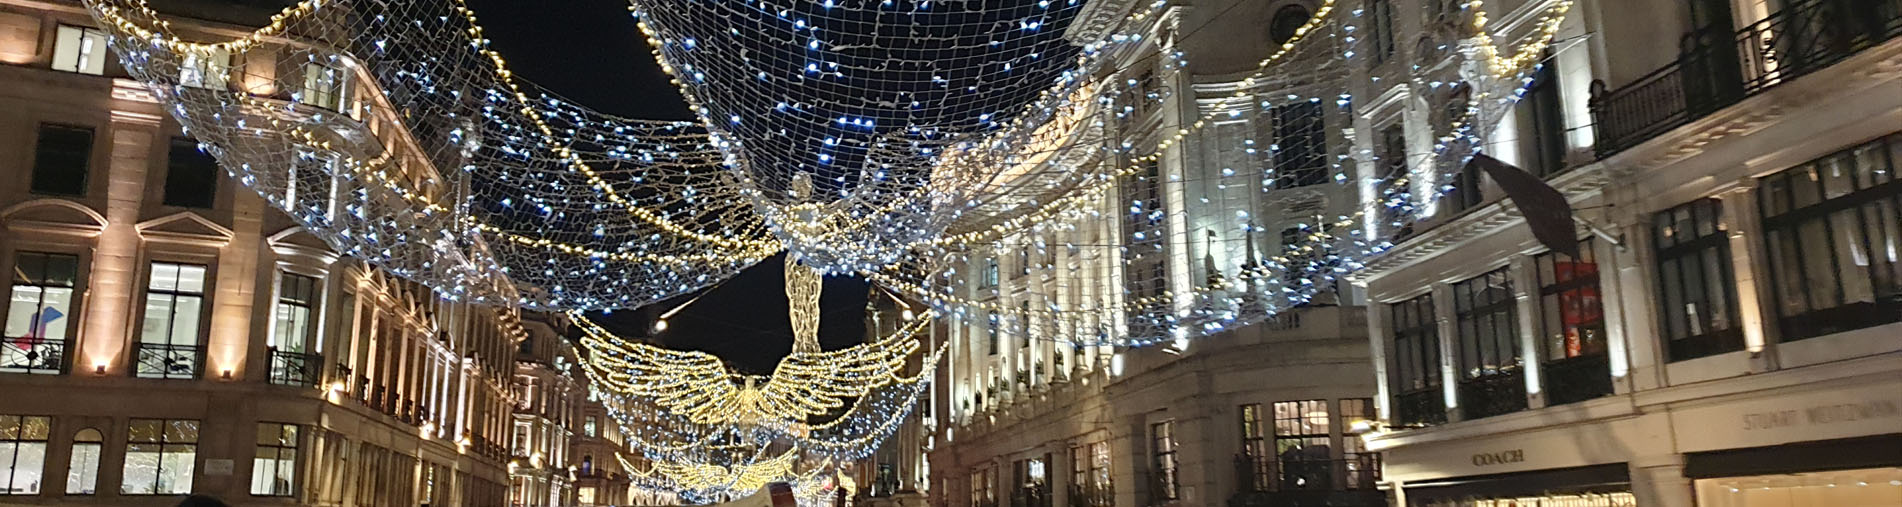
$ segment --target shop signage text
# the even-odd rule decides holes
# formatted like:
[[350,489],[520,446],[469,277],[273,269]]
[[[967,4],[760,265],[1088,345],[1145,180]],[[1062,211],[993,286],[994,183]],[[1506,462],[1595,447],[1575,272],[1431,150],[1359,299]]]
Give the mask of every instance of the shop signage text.
[[1820,405],[1797,409],[1745,413],[1743,417],[1743,428],[1748,431],[1784,428],[1806,425],[1823,425],[1872,419],[1895,417],[1902,414],[1894,402],[1887,400],[1876,400],[1867,402]]
[[1525,461],[1523,449],[1514,449],[1504,451],[1485,453],[1476,453],[1471,456],[1471,463],[1475,466],[1483,467],[1497,465],[1513,463],[1519,463]]

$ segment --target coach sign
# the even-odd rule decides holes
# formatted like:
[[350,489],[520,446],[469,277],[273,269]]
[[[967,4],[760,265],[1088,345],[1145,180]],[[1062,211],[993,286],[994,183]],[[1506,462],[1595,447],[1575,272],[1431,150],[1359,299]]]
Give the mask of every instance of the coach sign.
[[1523,449],[1513,449],[1504,451],[1476,453],[1471,456],[1471,461],[1474,466],[1479,467],[1484,467],[1515,463],[1520,463],[1525,461],[1525,454]]

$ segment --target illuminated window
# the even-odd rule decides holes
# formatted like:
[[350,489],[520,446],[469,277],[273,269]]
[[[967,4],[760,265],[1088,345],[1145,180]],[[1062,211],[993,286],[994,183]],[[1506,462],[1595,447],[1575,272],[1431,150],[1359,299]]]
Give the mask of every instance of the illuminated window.
[[77,432],[74,438],[66,486],[66,495],[91,495],[96,494],[103,442],[103,436],[99,430],[92,428],[86,428]]
[[103,31],[94,28],[60,25],[56,35],[52,68],[56,70],[94,75],[102,75],[106,61],[110,53],[106,45],[107,37]]
[[181,84],[193,87],[221,89],[225,87],[230,63],[229,53],[223,49],[212,49],[205,53],[187,52],[179,66]]
[[321,287],[317,278],[280,271],[279,292],[275,315],[276,332],[270,345],[280,351],[298,353],[305,351],[309,340],[314,336],[315,324],[313,319]]
[[1173,431],[1173,421],[1165,421],[1151,425],[1151,449],[1155,468],[1153,477],[1156,500],[1171,501],[1179,499],[1179,483],[1177,453],[1178,447]]
[[1902,133],[1846,150],[1764,178],[1759,193],[1772,280],[1777,290],[1770,291],[1783,341],[1792,341],[1902,321],[1902,264],[1897,252],[1902,250],[1902,187],[1895,184],[1895,171],[1902,162]]
[[129,495],[181,495],[191,493],[196,461],[196,446],[199,435],[199,421],[191,420],[131,419],[129,427],[129,436],[122,476],[121,493]]
[[42,475],[46,455],[50,418],[43,416],[0,415],[0,495],[38,495],[44,479]]
[[203,302],[207,266],[154,261],[151,266],[139,344],[138,372],[140,376],[162,378],[193,378],[198,375],[200,348],[199,341],[202,332]]
[[1459,405],[1467,419],[1474,419],[1526,409],[1526,388],[1522,375],[1523,353],[1517,321],[1516,299],[1507,267],[1501,268],[1452,285],[1456,322]]
[[305,65],[304,85],[298,99],[303,103],[335,111],[342,111],[347,99],[348,74],[345,70],[313,62]]
[[1330,437],[1330,417],[1327,400],[1303,400],[1273,403],[1275,449],[1282,490],[1305,489],[1330,489],[1332,485]]
[[1541,380],[1546,392],[1548,404],[1563,404],[1598,397],[1612,392],[1606,341],[1603,308],[1599,285],[1599,267],[1595,261],[1594,242],[1589,238],[1580,242],[1581,255],[1578,259],[1552,251],[1534,258],[1540,288],[1542,367]]
[[290,424],[259,423],[257,443],[253,466],[250,494],[260,496],[293,496],[295,489],[296,461],[299,445],[298,426]]
[[1440,342],[1433,298],[1429,293],[1390,306],[1390,331],[1393,336],[1393,349],[1390,378],[1391,388],[1395,395],[1395,422],[1403,426],[1415,426],[1441,423],[1445,421],[1444,397],[1440,388],[1442,384]]
[[1241,453],[1247,467],[1244,472],[1250,481],[1246,486],[1252,491],[1267,491],[1271,483],[1273,455],[1269,449],[1265,435],[1261,404],[1246,404],[1239,407],[1239,420],[1241,437]]
[[78,256],[52,253],[20,252],[15,255],[12,277],[11,294],[6,315],[4,339],[0,339],[0,372],[19,373],[57,374],[63,371],[72,302],[74,298]]
[[1655,214],[1653,227],[1660,303],[1660,335],[1665,339],[1668,360],[1678,361],[1742,350],[1743,344],[1739,321],[1728,236],[1719,200],[1706,198],[1684,204]]

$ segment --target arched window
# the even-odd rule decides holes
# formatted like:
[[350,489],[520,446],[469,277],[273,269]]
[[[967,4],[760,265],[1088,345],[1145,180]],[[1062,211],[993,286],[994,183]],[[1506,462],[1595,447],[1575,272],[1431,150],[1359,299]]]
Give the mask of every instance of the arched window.
[[95,495],[103,440],[102,434],[98,429],[86,428],[78,431],[74,436],[66,490],[67,495]]
[[1308,22],[1313,15],[1305,6],[1298,4],[1291,4],[1282,7],[1275,12],[1269,25],[1269,32],[1271,40],[1275,45],[1283,44],[1294,38],[1298,30]]

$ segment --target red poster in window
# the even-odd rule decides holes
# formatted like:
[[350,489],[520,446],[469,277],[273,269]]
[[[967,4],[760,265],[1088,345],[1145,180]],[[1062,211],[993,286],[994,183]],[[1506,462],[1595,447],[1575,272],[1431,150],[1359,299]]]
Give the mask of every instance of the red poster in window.
[[[1602,321],[1602,306],[1596,282],[1559,293],[1559,312],[1565,340],[1565,357],[1575,357],[1582,354],[1588,346],[1594,349],[1598,348],[1598,336],[1585,337],[1581,335],[1589,329],[1595,329],[1597,324]],[[1596,263],[1572,261],[1554,262],[1555,275],[1560,282],[1569,282],[1583,278],[1596,278]]]

